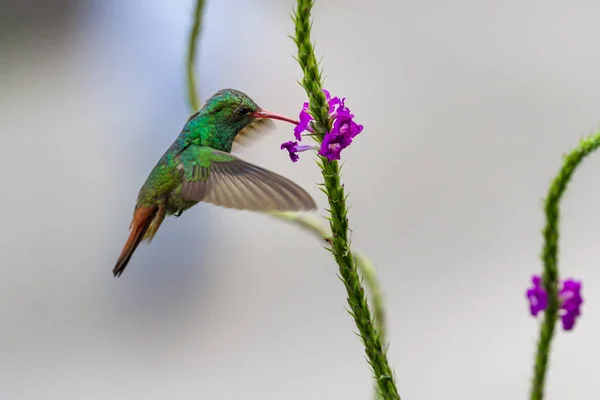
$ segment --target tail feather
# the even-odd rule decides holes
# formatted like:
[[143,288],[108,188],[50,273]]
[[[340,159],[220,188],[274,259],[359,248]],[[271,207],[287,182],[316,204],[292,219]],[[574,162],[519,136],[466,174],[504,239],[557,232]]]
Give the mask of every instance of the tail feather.
[[140,207],[135,212],[130,227],[130,234],[126,242],[113,270],[113,275],[116,277],[120,277],[127,265],[136,249],[143,239],[151,225],[160,207],[156,206],[157,207]]

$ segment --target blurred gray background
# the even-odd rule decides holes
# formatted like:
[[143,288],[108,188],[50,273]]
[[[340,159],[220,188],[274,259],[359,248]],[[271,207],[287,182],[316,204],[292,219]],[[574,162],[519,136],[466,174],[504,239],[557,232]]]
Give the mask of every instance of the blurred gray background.
[[[0,172],[2,180],[0,239],[0,399],[369,399],[372,393],[371,376],[352,320],[345,311],[345,293],[332,258],[311,235],[266,216],[199,205],[179,219],[168,219],[150,246],[142,244],[122,279],[115,280],[110,272],[126,238],[136,194],[151,168],[180,130],[189,113],[185,96],[184,56],[194,1],[90,0],[0,0]],[[539,322],[529,317],[524,295],[531,274],[540,272],[542,202],[549,182],[559,169],[562,154],[600,126],[600,4],[595,1],[329,1],[316,1],[314,29],[318,55],[323,55],[327,89],[345,98],[366,130],[346,152],[343,180],[350,195],[353,245],[375,261],[385,296],[389,319],[390,357],[404,399],[527,399]],[[222,87],[239,87],[267,109],[294,116],[305,99],[291,39],[293,0],[208,1],[200,49],[199,88],[203,100]],[[584,314],[573,332],[556,334],[546,399],[599,399],[600,275],[600,155],[593,155],[576,175],[564,202],[560,261],[563,275],[584,279]],[[316,186],[321,176],[310,156],[293,165],[278,145],[291,137],[291,128],[279,122],[277,131],[236,153],[293,179],[309,190],[323,209],[327,202]]]

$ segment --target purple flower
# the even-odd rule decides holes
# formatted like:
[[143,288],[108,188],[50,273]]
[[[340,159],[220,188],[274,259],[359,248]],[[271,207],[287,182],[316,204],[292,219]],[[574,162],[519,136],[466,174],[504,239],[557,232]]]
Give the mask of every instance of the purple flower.
[[337,97],[331,98],[330,92],[325,89],[323,89],[323,91],[326,97],[329,107],[329,112],[331,115],[334,111],[336,105],[340,104],[341,100]]
[[567,330],[571,330],[574,326],[576,318],[581,314],[580,308],[583,302],[583,299],[581,295],[581,291],[582,283],[571,279],[566,279],[563,283],[562,287],[559,293],[559,297],[561,301],[561,309],[560,314],[564,329]]
[[319,150],[319,154],[331,160],[340,160],[340,155],[341,151],[345,148],[351,143],[351,139],[348,138],[342,135],[333,135],[328,133],[326,134]]
[[301,142],[301,133],[307,130],[312,130],[309,125],[313,118],[308,112],[309,103],[305,102],[301,111],[299,115],[299,123],[294,129],[294,135],[297,140]]
[[345,99],[339,100],[339,101],[337,110],[332,114],[332,118],[335,118],[331,131],[326,133],[320,149],[319,154],[331,160],[339,160],[341,151],[352,143],[352,139],[362,132],[363,126],[355,123],[353,119],[354,115],[350,111],[345,105]]
[[526,293],[528,299],[530,304],[530,311],[533,316],[537,316],[538,313],[546,308],[548,304],[548,298],[547,294],[541,285],[541,280],[540,276],[534,275],[532,278],[532,282],[533,286],[528,289]]
[[[334,121],[331,130],[325,134],[324,139],[319,150],[319,154],[331,160],[339,160],[341,151],[352,143],[352,139],[362,132],[364,126],[354,123],[354,116],[351,112],[345,105],[346,98],[332,97],[329,91],[323,89],[329,108],[330,120]],[[309,103],[305,102],[299,116],[299,123],[294,129],[294,135],[297,141],[301,141],[303,131],[314,132],[310,125],[314,118],[309,113]],[[286,142],[280,147],[289,149],[293,146],[292,142]],[[295,151],[290,153],[290,156],[294,162],[298,159]]]
[[285,149],[288,150],[290,158],[293,162],[297,162],[299,158],[297,153],[313,149],[316,150],[317,148],[316,146],[306,145],[300,145],[295,141],[289,141],[282,144],[280,148],[281,150]]
[[353,120],[354,116],[349,109],[344,106],[342,101],[340,108],[338,108],[337,115],[332,132],[336,131],[340,134],[353,138],[363,131],[363,126],[355,123]]
[[[571,330],[574,326],[577,317],[581,315],[581,307],[583,300],[581,293],[582,283],[572,279],[568,279],[563,282],[559,292],[560,308],[559,312],[564,330]],[[532,279],[533,286],[527,290],[526,295],[529,301],[531,314],[535,316],[541,311],[546,309],[548,305],[548,294],[542,286],[540,276],[534,275]]]

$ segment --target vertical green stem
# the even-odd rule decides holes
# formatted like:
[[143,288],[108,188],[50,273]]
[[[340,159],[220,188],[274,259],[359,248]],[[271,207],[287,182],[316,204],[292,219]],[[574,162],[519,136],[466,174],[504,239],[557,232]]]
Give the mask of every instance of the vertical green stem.
[[[380,334],[374,325],[369,307],[348,239],[348,223],[346,201],[346,197],[343,186],[340,182],[340,169],[337,161],[329,161],[321,156],[319,164],[321,166],[325,189],[329,202],[331,237],[332,244],[331,251],[339,267],[339,272],[347,292],[347,300],[364,345],[368,360],[373,369],[379,393],[385,399],[400,399],[391,367],[390,368]],[[311,26],[310,15],[314,0],[298,0],[294,16],[295,30],[295,42],[298,48],[298,60],[304,74],[302,84],[306,91],[309,98],[310,112],[317,123],[324,127],[329,127],[329,109],[322,88],[321,75],[310,37]],[[323,133],[315,137],[318,142],[323,141]]]
[[542,278],[543,286],[548,294],[548,303],[541,326],[534,368],[534,374],[530,396],[531,400],[543,400],[545,381],[551,348],[551,344],[554,333],[560,306],[558,295],[559,276],[558,263],[560,211],[560,201],[576,169],[585,158],[600,146],[600,132],[590,137],[582,140],[577,148],[573,150],[565,157],[560,171],[551,184],[545,202],[545,212],[546,222],[543,232],[544,245],[541,256],[544,268]]
[[195,73],[194,69],[197,51],[197,43],[200,32],[202,17],[205,1],[203,0],[197,0],[194,11],[193,25],[190,34],[188,45],[187,60],[186,65],[187,69],[188,95],[188,100],[192,111],[197,111],[200,107],[197,93]]

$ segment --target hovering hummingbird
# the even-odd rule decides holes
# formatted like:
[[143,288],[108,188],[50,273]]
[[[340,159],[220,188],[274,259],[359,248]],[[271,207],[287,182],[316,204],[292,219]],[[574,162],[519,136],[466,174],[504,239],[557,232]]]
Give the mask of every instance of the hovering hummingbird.
[[295,120],[263,109],[244,93],[234,89],[222,89],[207,100],[203,107],[189,118],[179,135],[153,168],[139,192],[130,228],[130,233],[112,273],[118,278],[123,272],[139,244],[144,240],[151,241],[167,215],[179,216],[199,202],[206,202],[223,207],[264,212],[275,211],[299,211],[316,209],[316,202],[306,191],[288,179],[277,174],[242,160],[230,154],[233,143],[241,132],[273,119],[285,121],[297,124]]

